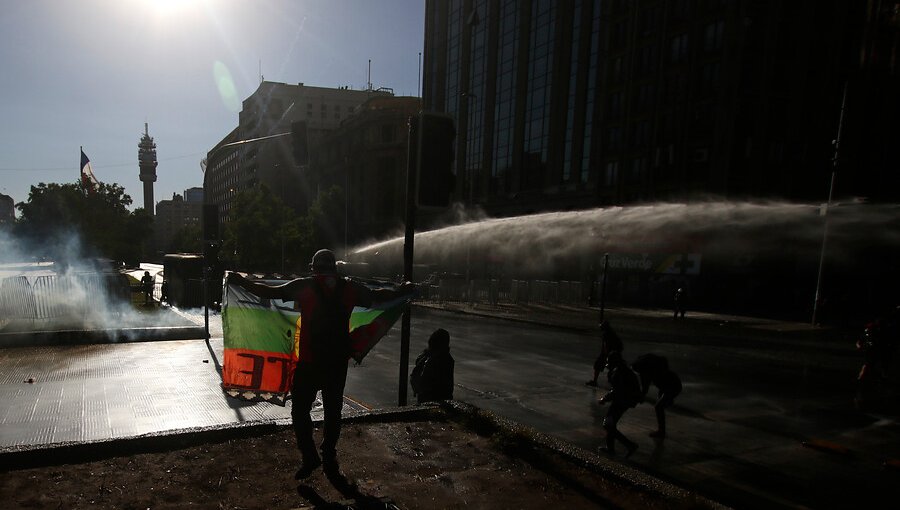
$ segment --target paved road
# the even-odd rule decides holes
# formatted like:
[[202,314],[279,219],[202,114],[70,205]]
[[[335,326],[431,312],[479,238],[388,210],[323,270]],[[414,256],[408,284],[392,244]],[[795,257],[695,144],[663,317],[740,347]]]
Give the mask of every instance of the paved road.
[[[883,468],[884,460],[900,457],[900,428],[895,417],[857,412],[852,405],[852,380],[859,363],[850,343],[820,332],[778,323],[723,321],[712,316],[675,323],[660,314],[608,314],[624,339],[626,359],[648,351],[665,354],[685,382],[685,390],[670,413],[669,438],[659,443],[646,436],[656,425],[650,402],[628,412],[620,427],[641,446],[627,463],[733,506],[744,508],[811,507],[860,507],[882,501],[900,478],[900,472]],[[178,428],[288,418],[290,409],[267,404],[240,405],[222,396],[215,364],[221,357],[221,328],[213,315],[210,348],[203,340],[0,350],[0,446],[22,445],[119,437]],[[600,425],[605,409],[595,403],[602,391],[584,386],[599,345],[589,328],[554,327],[446,312],[416,309],[413,322],[411,360],[420,352],[433,328],[444,327],[452,333],[452,351],[456,359],[456,397],[591,450],[602,443]],[[397,405],[399,345],[399,328],[394,328],[359,366],[350,367],[346,394],[372,407]],[[596,322],[567,312],[551,315],[562,327]],[[824,452],[802,446],[808,440],[825,440],[850,453]]]
[[[620,428],[641,446],[628,463],[732,506],[747,508],[808,507],[856,507],[883,499],[900,479],[900,472],[883,468],[884,460],[900,458],[900,428],[895,417],[859,412],[853,407],[853,379],[859,363],[851,345],[824,332],[765,322],[750,326],[699,320],[674,322],[667,318],[623,317],[608,316],[624,338],[626,359],[649,351],[666,355],[686,386],[669,415],[669,436],[664,442],[651,439],[647,434],[656,428],[651,399],[626,414]],[[411,359],[422,349],[431,330],[443,326],[452,333],[452,351],[456,361],[456,398],[493,411],[591,450],[603,443],[600,426],[605,410],[595,402],[605,390],[585,387],[598,346],[596,337],[588,333],[440,311],[416,311],[413,322]],[[361,366],[351,369],[347,393],[374,406],[396,404],[399,342],[394,334],[382,341]],[[836,447],[823,451],[803,446],[803,441]]]

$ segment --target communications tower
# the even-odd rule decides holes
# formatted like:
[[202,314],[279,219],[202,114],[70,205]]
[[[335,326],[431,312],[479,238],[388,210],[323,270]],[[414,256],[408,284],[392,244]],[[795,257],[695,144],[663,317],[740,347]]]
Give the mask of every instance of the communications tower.
[[139,150],[138,156],[140,171],[139,178],[143,182],[144,202],[144,209],[152,216],[154,216],[154,206],[153,183],[157,180],[156,173],[157,162],[156,145],[148,132],[148,124],[145,122],[145,132],[142,137],[138,146]]

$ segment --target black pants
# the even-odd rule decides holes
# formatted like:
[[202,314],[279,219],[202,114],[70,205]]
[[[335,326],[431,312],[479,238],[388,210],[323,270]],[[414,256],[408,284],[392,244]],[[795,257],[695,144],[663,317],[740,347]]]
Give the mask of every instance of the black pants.
[[603,421],[603,426],[607,433],[606,438],[607,447],[610,452],[614,451],[615,440],[619,440],[629,448],[633,447],[635,443],[631,441],[617,429],[617,424],[629,407],[620,403],[614,402],[610,406],[609,410]]
[[318,390],[322,390],[322,399],[324,411],[323,441],[321,446],[322,456],[327,459],[336,457],[336,446],[340,435],[343,394],[347,372],[347,361],[340,363],[333,363],[323,366],[307,363],[298,363],[293,377],[292,400],[292,420],[298,448],[305,462],[318,458],[313,439],[313,428],[310,413]]
[[659,390],[658,399],[654,407],[658,425],[658,430],[664,433],[666,430],[666,426],[665,409],[673,404],[676,396],[680,395],[681,389],[680,384],[679,386],[665,390]]

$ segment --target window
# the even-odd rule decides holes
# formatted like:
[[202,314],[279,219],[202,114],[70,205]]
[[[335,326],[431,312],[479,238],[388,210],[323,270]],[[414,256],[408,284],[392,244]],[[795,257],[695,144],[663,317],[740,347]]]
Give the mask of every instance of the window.
[[607,135],[608,145],[611,150],[617,150],[621,149],[622,141],[622,129],[619,127],[613,127],[608,129]]
[[603,184],[606,186],[613,186],[616,184],[618,177],[618,161],[611,161],[606,164],[603,179]]
[[622,113],[622,92],[614,92],[609,95],[609,105],[608,112],[609,118],[614,119],[619,118]]
[[671,62],[675,63],[682,62],[687,57],[688,47],[688,34],[680,34],[672,39],[671,50]]
[[392,125],[384,125],[381,129],[381,141],[384,143],[390,143],[396,140],[396,126]]
[[723,44],[724,28],[724,23],[723,19],[707,25],[704,30],[704,51],[711,52],[721,50]]

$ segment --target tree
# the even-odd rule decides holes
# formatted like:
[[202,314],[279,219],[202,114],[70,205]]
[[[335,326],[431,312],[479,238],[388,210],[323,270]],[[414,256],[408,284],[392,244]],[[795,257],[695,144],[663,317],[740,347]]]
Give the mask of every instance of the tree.
[[202,234],[200,226],[194,225],[188,225],[176,231],[168,247],[168,253],[198,253],[202,251],[203,246],[201,240]]
[[133,201],[117,183],[101,184],[94,190],[85,190],[80,182],[63,184],[55,183],[41,183],[31,187],[27,201],[16,205],[21,214],[16,226],[17,235],[32,241],[42,252],[34,255],[52,258],[73,254],[61,253],[59,240],[75,234],[80,242],[83,256],[102,257],[134,263],[139,262],[144,255],[142,249],[143,241],[152,235],[152,219],[142,208],[130,213],[127,208]]
[[312,230],[311,244],[317,249],[324,248],[332,249],[336,254],[341,252],[335,248],[344,245],[346,205],[344,190],[336,185],[320,194],[310,206],[308,213],[308,221]]
[[230,212],[230,220],[226,226],[221,257],[236,269],[266,271],[296,271],[304,268],[311,255],[309,245],[310,229],[306,220],[300,218],[264,185],[261,185],[241,192],[235,199]]

